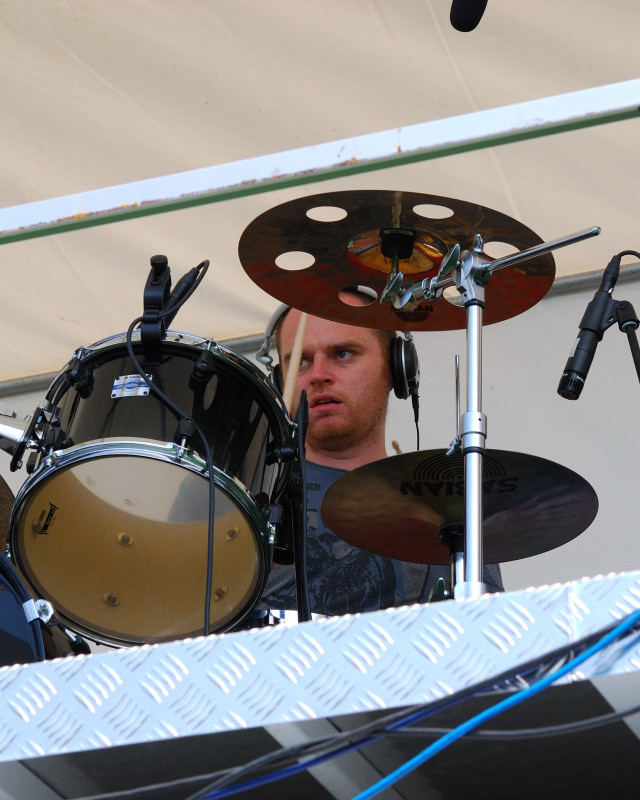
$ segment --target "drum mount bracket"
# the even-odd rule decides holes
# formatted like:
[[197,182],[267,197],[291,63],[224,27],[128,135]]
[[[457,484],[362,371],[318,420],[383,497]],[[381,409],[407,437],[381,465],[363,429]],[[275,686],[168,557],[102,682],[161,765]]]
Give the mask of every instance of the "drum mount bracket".
[[43,599],[34,600],[30,599],[22,604],[23,609],[28,622],[32,622],[38,620],[47,625],[54,617],[55,612],[53,606],[50,602]]

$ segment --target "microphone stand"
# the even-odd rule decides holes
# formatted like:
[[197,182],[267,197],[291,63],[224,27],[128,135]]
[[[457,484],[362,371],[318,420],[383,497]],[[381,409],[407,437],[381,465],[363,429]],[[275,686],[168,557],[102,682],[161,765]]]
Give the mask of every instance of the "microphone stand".
[[621,258],[626,255],[633,255],[640,258],[640,254],[632,250],[625,250],[613,257],[605,269],[598,289],[589,303],[579,324],[579,333],[561,377],[557,391],[560,396],[570,400],[578,399],[584,386],[595,352],[597,344],[601,341],[606,331],[617,321],[620,330],[627,333],[629,344],[637,375],[640,381],[640,350],[635,332],[640,324],[632,304],[627,301],[617,301],[613,299],[613,291],[619,276]]
[[[476,599],[484,593],[486,587],[483,581],[483,465],[487,426],[487,420],[482,410],[482,330],[485,290],[493,272],[600,234],[600,227],[592,228],[491,261],[482,252],[484,243],[480,233],[475,236],[473,250],[460,252],[460,245],[455,245],[443,259],[438,275],[434,278],[424,280],[403,291],[398,291],[392,299],[395,308],[415,309],[421,300],[441,299],[443,290],[454,285],[462,297],[467,317],[467,411],[462,415],[460,442],[465,466],[465,517],[463,570],[459,564],[455,574],[463,573],[464,579],[454,584],[454,599]],[[397,275],[393,280],[398,286]]]
[[290,484],[294,528],[293,533],[294,568],[298,619],[299,623],[311,620],[312,616],[307,575],[307,510],[306,489],[305,444],[308,423],[308,408],[306,391],[302,390],[295,419],[297,428],[297,458],[292,469]]
[[633,305],[627,301],[618,301],[616,304],[616,314],[619,330],[627,334],[628,341],[637,376],[640,382],[640,348],[636,331],[640,324]]

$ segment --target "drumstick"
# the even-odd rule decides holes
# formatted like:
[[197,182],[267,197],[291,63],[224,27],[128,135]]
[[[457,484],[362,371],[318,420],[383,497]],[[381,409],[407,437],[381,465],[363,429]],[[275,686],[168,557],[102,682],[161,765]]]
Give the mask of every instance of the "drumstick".
[[287,370],[287,375],[283,392],[283,397],[284,403],[289,413],[292,413],[293,399],[293,395],[301,361],[301,356],[304,336],[307,320],[307,313],[302,312],[300,318]]

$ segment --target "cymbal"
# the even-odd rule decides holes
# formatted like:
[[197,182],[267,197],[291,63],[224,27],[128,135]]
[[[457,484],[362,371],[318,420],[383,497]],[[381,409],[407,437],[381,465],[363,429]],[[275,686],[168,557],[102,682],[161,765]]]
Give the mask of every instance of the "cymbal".
[[9,528],[11,511],[15,500],[15,496],[4,479],[0,475],[0,554],[4,554],[7,543]]
[[[416,232],[412,254],[398,262],[398,269],[405,275],[404,288],[437,275],[441,261],[453,245],[459,244],[462,250],[472,250],[476,234],[481,234],[485,243],[502,242],[520,251],[542,243],[542,239],[526,226],[499,212],[476,204],[439,196],[407,192],[369,191],[334,192],[303,197],[278,205],[254,219],[243,232],[239,244],[239,258],[249,277],[271,296],[302,311],[338,322],[373,328],[404,331],[452,330],[466,328],[465,308],[443,299],[425,301],[412,311],[395,309],[391,303],[373,302],[365,306],[352,306],[340,299],[340,293],[349,288],[364,287],[379,301],[386,285],[393,261],[382,253],[381,229],[399,228]],[[483,323],[490,324],[508,319],[527,310],[544,297],[554,280],[556,263],[550,253],[494,272],[486,289]]]
[[[321,510],[323,520],[335,534],[357,547],[383,556],[424,564],[450,564],[449,546],[440,540],[439,532],[443,525],[465,522],[464,458],[459,451],[447,456],[445,450],[430,450],[392,456],[355,469],[334,483],[326,493]],[[551,550],[573,540],[590,525],[598,510],[597,496],[590,484],[573,471],[546,459],[508,451],[488,450],[483,460],[483,561],[487,564],[519,560]]]

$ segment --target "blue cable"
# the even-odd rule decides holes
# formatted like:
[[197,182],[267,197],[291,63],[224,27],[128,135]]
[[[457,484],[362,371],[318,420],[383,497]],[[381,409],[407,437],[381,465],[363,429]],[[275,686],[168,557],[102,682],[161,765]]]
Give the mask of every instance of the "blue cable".
[[637,610],[595,644],[566,664],[555,673],[544,678],[536,683],[475,716],[442,737],[405,764],[357,796],[352,800],[369,800],[420,766],[460,738],[494,717],[534,696],[612,643],[640,621],[640,610]]
[[[593,645],[552,675],[510,697],[478,715],[444,736],[413,759],[390,775],[352,800],[364,800],[377,794],[425,762],[452,743],[488,720],[540,692],[620,637],[640,620],[639,609]],[[318,756],[305,762],[292,765],[277,772],[250,780],[243,783],[212,791],[205,795],[197,795],[204,800],[216,800],[290,776],[365,745],[366,741],[346,745],[333,752]],[[409,716],[389,727],[397,728],[426,717],[440,710],[439,706]]]
[[[243,783],[233,785],[210,791],[207,795],[196,794],[186,800],[197,797],[201,800],[220,800],[225,797],[283,779],[307,770],[335,758],[358,749],[382,737],[382,733],[375,733],[362,740],[347,743],[339,748],[291,765],[275,772],[254,778]],[[422,720],[439,712],[451,705],[455,705],[465,699],[468,695],[455,698],[445,705],[438,703],[415,712],[388,726],[390,730],[401,728]]]

